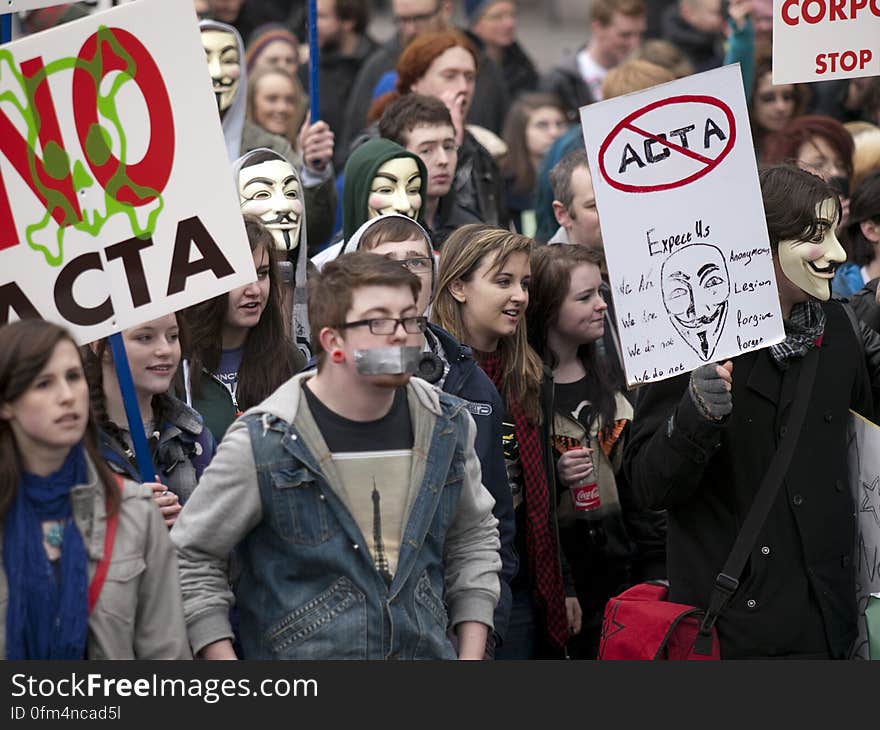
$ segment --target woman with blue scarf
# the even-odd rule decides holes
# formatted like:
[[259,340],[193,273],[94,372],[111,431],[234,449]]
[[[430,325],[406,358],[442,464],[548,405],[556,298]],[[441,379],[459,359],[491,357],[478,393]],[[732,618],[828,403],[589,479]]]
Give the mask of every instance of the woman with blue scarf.
[[13,659],[190,659],[180,596],[176,556],[162,518],[151,497],[150,487],[115,478],[99,456],[89,405],[88,388],[77,346],[65,329],[40,320],[27,320],[0,327],[0,592],[0,658]]

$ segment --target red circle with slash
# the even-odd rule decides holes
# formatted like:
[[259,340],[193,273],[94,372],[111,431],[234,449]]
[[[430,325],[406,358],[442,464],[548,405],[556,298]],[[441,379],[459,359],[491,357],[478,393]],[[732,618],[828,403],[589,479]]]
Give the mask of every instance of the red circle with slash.
[[[599,149],[599,161],[600,173],[607,183],[616,189],[624,192],[645,193],[667,190],[684,186],[705,176],[720,164],[733,148],[736,138],[736,126],[733,113],[727,104],[714,97],[703,95],[680,95],[654,102],[633,112],[620,121],[606,137]],[[624,130],[658,142],[674,153],[679,153],[704,164],[702,168],[682,179],[653,185],[633,185],[620,182],[612,178],[606,170],[605,159],[608,148],[617,136]],[[722,112],[727,120],[730,130],[726,145],[716,157],[710,158],[695,151],[664,139],[635,125],[634,121],[660,107],[682,104],[692,105],[696,103],[709,105],[716,108]]]

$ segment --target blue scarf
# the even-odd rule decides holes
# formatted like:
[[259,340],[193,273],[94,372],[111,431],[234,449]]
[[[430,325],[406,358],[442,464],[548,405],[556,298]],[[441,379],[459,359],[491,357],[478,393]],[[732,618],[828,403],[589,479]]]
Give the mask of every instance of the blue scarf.
[[[9,588],[6,628],[6,658],[10,660],[29,659],[64,659],[79,660],[84,659],[88,632],[88,558],[82,538],[72,518],[70,491],[73,486],[86,483],[87,476],[84,449],[81,444],[72,448],[62,467],[46,478],[23,472],[16,496],[6,517],[3,540],[3,561]],[[64,525],[59,578],[49,561],[43,545],[42,521],[59,519]]]

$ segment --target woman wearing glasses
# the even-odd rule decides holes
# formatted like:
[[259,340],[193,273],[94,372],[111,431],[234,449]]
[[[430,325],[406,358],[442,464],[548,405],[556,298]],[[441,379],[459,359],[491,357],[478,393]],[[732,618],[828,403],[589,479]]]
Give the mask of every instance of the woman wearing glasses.
[[569,635],[580,632],[580,608],[560,548],[556,512],[557,505],[555,463],[550,437],[552,418],[552,382],[541,361],[527,341],[525,314],[529,299],[531,239],[502,229],[476,224],[462,227],[450,236],[441,252],[437,293],[431,319],[473,348],[478,362],[503,396],[505,413],[502,441],[516,517],[516,546],[520,559],[519,571],[512,582],[512,609],[508,634],[498,657],[509,659],[556,658],[563,656]]

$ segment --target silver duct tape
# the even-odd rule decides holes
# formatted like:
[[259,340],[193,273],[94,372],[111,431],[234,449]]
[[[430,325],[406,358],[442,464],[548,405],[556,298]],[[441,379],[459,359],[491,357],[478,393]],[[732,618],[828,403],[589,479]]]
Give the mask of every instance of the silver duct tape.
[[422,353],[422,348],[415,346],[411,347],[386,347],[355,350],[354,355],[354,360],[358,373],[365,375],[375,375],[413,373],[417,371]]

